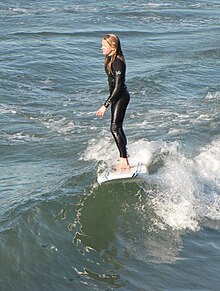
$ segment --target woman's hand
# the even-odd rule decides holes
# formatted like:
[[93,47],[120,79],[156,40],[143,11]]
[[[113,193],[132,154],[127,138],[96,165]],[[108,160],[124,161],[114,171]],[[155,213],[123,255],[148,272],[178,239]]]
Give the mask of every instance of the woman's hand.
[[104,105],[100,107],[96,113],[97,116],[102,117],[103,117],[107,109]]

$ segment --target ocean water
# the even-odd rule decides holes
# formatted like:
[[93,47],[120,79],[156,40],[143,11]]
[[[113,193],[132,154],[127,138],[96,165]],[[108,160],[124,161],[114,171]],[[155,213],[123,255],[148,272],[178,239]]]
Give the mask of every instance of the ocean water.
[[[71,0],[30,1],[1,0],[0,5],[1,31],[0,36],[0,172],[0,291],[113,290],[127,291],[146,290],[219,290],[220,282],[220,114],[220,0],[195,0],[111,1]],[[128,141],[128,148],[131,165],[140,162],[148,165],[149,176],[142,183],[116,183],[97,185],[96,178],[106,164],[110,167],[117,161],[118,153],[109,130],[110,115],[108,111],[102,119],[96,117],[95,112],[108,96],[107,78],[104,72],[101,39],[107,33],[116,33],[120,38],[127,65],[127,84],[131,97],[124,125]]]

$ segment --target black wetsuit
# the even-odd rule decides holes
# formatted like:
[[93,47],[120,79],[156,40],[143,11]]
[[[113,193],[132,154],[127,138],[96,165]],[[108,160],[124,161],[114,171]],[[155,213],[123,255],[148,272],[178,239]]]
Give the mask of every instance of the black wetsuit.
[[108,62],[106,67],[106,73],[108,74],[108,78],[110,95],[104,104],[105,107],[108,107],[111,103],[111,125],[110,129],[112,133],[120,153],[120,157],[127,158],[127,149],[126,151],[127,140],[122,127],[123,122],[127,106],[129,102],[130,98],[129,93],[125,84],[125,80],[126,66],[124,62],[118,57],[117,57],[112,65],[112,73],[108,72]]

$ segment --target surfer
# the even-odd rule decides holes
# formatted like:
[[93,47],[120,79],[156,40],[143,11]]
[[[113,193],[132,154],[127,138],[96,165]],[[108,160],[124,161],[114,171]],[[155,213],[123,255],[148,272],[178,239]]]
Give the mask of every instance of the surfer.
[[102,106],[98,110],[95,115],[102,117],[111,103],[111,124],[110,129],[115,141],[119,151],[120,155],[119,165],[116,167],[116,171],[121,172],[125,172],[130,171],[130,166],[128,160],[128,156],[126,147],[127,141],[125,134],[122,127],[126,109],[130,99],[130,96],[125,83],[126,64],[121,47],[119,38],[113,34],[109,34],[104,36],[102,40],[102,45],[101,49],[105,57],[104,65],[105,71],[108,76],[109,89],[110,95]]

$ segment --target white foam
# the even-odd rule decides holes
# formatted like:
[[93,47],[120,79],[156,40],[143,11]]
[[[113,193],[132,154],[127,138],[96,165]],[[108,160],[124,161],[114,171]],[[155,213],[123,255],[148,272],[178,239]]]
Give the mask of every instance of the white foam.
[[71,133],[75,128],[75,124],[71,121],[70,121],[64,117],[56,117],[50,116],[52,117],[46,117],[41,121],[43,125],[47,128],[52,130],[60,134],[64,134],[65,135]]
[[154,151],[152,144],[148,141],[144,139],[140,139],[140,140],[133,142],[130,143],[128,147],[129,159],[129,164],[130,162],[131,166],[136,165],[139,163],[145,164],[148,167],[151,162],[153,157]]
[[211,92],[208,92],[206,96],[205,95],[205,99],[209,100],[216,99],[220,99],[220,92],[213,92],[215,93]]
[[81,160],[90,161],[88,160],[104,161],[107,163],[108,163],[112,160],[117,158],[117,154],[115,146],[108,136],[106,136],[99,139],[94,139],[90,140],[87,149],[82,154],[80,158]]
[[43,140],[43,138],[37,137],[34,135],[30,135],[26,133],[20,132],[17,133],[11,134],[3,133],[2,134],[1,132],[0,137],[2,137],[4,141],[5,140],[16,142],[16,141],[19,142],[26,142],[31,141],[38,142]]
[[196,124],[197,123],[201,122],[202,121],[210,121],[211,120],[211,116],[210,116],[206,114],[200,114],[195,120],[194,119],[192,123]]
[[[108,165],[110,167],[114,166],[117,162],[118,157],[119,159],[119,154],[115,144],[112,137],[106,136],[100,139],[94,139],[90,141],[88,146],[84,153],[80,156],[82,160],[87,160],[105,161]],[[137,141],[129,143],[128,148],[129,160],[130,166],[134,166],[140,163],[144,164],[148,166],[152,160],[153,152],[153,148],[150,142],[143,139]]]
[[195,171],[197,178],[200,182],[202,188],[199,196],[201,208],[202,214],[203,212],[203,217],[206,217],[212,220],[216,220],[220,221],[220,139],[214,141],[209,145],[206,146],[201,149],[201,153],[195,158]]
[[215,140],[209,145],[201,149],[201,153],[195,158],[195,165],[197,172],[199,176],[204,178],[205,180],[213,183],[220,187],[220,140]]
[[216,140],[202,149],[199,155],[192,159],[187,158],[178,146],[174,146],[169,144],[161,144],[161,150],[165,152],[165,148],[169,149],[171,145],[171,150],[164,160],[164,165],[158,172],[155,177],[155,180],[157,184],[157,192],[152,200],[152,203],[156,213],[163,222],[162,227],[166,225],[174,229],[188,229],[195,230],[199,228],[203,220],[207,218],[220,221],[220,140]]
[[3,114],[15,114],[18,112],[12,107],[10,107],[3,104],[0,104],[0,113]]
[[[146,189],[143,184],[143,190],[146,191],[146,203],[151,206],[155,214],[154,221],[155,228],[165,229],[169,227],[176,230],[182,230],[189,229],[194,231],[200,228],[203,220],[207,218],[220,221],[220,151],[220,139],[213,142],[200,150],[202,151],[195,158],[188,158],[181,147],[180,142],[170,142],[158,141],[150,142],[144,139],[132,142],[131,140],[128,147],[130,165],[134,165],[140,162],[148,166],[158,160],[162,161],[154,173],[150,173],[146,181]],[[118,151],[112,138],[106,136],[97,140],[91,140],[85,152],[81,155],[81,159],[87,160],[105,161],[109,167],[116,163],[118,155]],[[143,214],[145,204],[139,208],[141,216]],[[97,173],[102,170],[103,164],[100,164],[100,168]],[[149,186],[149,183],[153,183],[153,187]]]
[[28,13],[28,9],[16,7],[14,8],[9,8],[9,11],[15,12],[17,14],[24,14]]
[[196,181],[192,174],[192,165],[191,161],[186,159],[184,156],[177,152],[174,154],[170,155],[165,159],[165,163],[163,169],[162,167],[157,176],[157,183],[158,187],[157,194],[153,199],[153,204],[155,208],[155,212],[164,223],[174,229],[190,229],[194,230],[198,227],[197,216],[195,209],[196,202],[194,194],[198,189],[198,186]]

